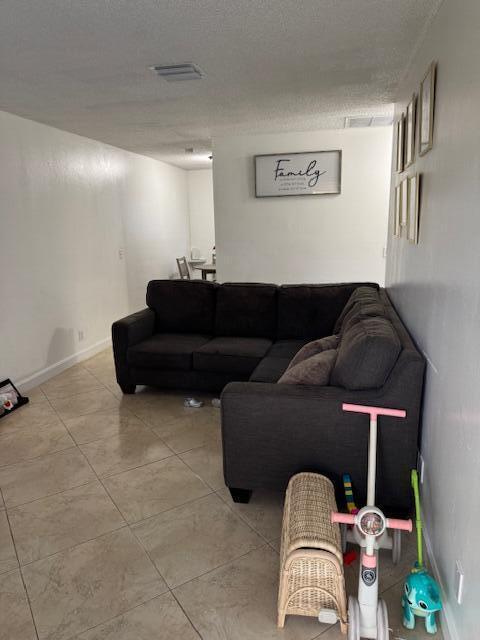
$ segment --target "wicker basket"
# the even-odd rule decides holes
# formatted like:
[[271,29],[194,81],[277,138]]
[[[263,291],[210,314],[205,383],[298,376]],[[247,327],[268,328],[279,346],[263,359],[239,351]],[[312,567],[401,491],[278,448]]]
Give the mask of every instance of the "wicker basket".
[[283,628],[286,615],[318,616],[321,609],[325,608],[335,610],[339,618],[342,634],[347,632],[347,611],[339,525],[330,523],[330,513],[337,510],[332,482],[322,475],[311,473],[300,473],[291,478],[287,488],[283,518],[280,560],[280,578],[278,602],[278,626]]

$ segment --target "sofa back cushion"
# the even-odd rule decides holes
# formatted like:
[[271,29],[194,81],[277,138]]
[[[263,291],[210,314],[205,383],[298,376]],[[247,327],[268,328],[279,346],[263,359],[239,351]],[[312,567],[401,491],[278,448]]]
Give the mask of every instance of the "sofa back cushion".
[[[289,339],[302,338],[313,339],[331,335],[336,321],[353,292],[362,285],[360,282],[334,285],[284,285],[278,288],[278,339]],[[379,285],[372,284],[373,291]]]
[[380,297],[378,291],[378,287],[368,285],[366,286],[359,286],[353,291],[343,307],[340,311],[333,326],[333,333],[336,334],[340,333],[345,316],[348,314],[357,303],[376,303],[380,304]]
[[191,333],[209,335],[213,335],[214,331],[215,309],[215,296],[217,287],[215,283],[198,280],[154,280],[149,282],[147,289],[146,303],[148,307],[155,311],[156,317],[156,331],[171,333]]
[[340,335],[342,335],[349,327],[358,322],[369,317],[385,317],[386,315],[384,306],[379,302],[367,302],[359,301],[353,305],[343,319],[340,330]]
[[228,283],[218,286],[215,321],[215,336],[224,336],[258,337],[272,339],[276,336],[276,301],[277,289],[276,285],[249,283]]
[[369,389],[379,388],[383,386],[395,364],[401,351],[401,344],[396,332],[389,320],[381,317],[370,317],[351,325],[341,336],[337,358],[330,379],[330,384],[352,390]]

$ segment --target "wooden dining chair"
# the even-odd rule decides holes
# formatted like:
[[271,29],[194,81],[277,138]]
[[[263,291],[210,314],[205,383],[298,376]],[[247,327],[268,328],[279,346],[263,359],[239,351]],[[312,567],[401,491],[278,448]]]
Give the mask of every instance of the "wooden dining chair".
[[181,257],[176,259],[176,260],[178,268],[180,279],[186,279],[190,280],[191,279],[188,265],[187,260],[185,256]]

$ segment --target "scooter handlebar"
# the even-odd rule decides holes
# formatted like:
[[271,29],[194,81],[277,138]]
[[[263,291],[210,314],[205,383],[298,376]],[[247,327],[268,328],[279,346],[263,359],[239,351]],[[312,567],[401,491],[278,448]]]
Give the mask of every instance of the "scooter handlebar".
[[412,532],[412,527],[413,527],[411,518],[407,520],[387,518],[386,523],[388,528],[397,529]]
[[331,515],[331,523],[355,524],[355,515],[336,512],[332,512]]
[[380,415],[393,417],[406,418],[406,411],[402,410],[379,407],[359,405],[346,403],[343,403],[342,406],[343,411],[353,412],[358,413],[365,413],[376,419]]

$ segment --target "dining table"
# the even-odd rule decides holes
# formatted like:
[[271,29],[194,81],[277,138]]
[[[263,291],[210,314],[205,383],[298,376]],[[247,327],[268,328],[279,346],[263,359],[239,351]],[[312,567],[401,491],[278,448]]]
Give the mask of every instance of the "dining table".
[[194,269],[201,271],[203,281],[208,279],[208,275],[212,275],[214,280],[216,273],[216,263],[201,263],[192,265]]

